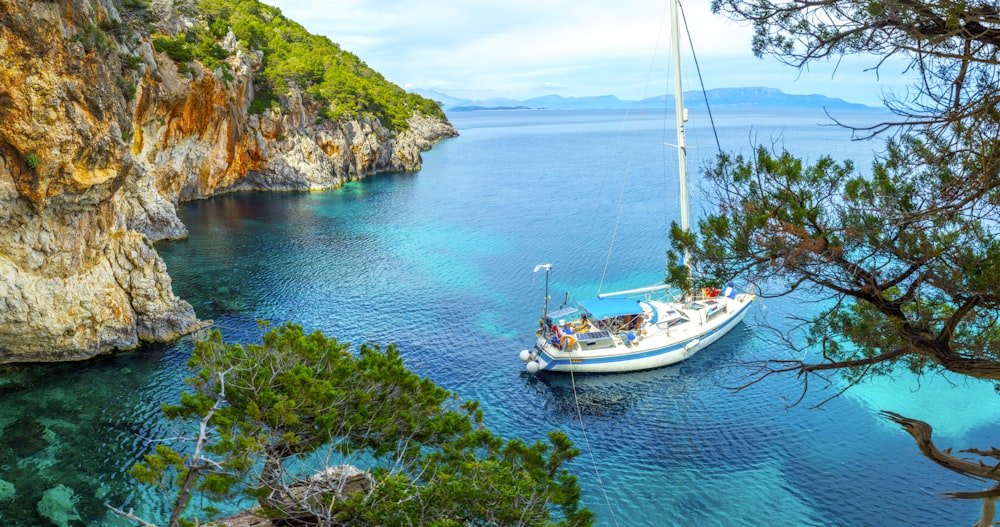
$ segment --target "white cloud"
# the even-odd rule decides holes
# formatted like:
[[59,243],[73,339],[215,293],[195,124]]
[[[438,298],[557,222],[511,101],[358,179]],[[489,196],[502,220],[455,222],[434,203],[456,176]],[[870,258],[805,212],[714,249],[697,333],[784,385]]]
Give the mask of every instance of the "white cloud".
[[[626,100],[663,92],[666,82],[665,60],[668,55],[666,6],[646,0],[618,0],[614,2],[584,2],[564,0],[440,0],[419,4],[394,0],[341,0],[331,3],[312,0],[271,0],[285,15],[315,33],[324,35],[356,55],[391,81],[405,87],[434,89],[459,97],[506,97],[519,99],[555,93],[566,96],[615,95]],[[751,30],[711,13],[708,0],[697,0],[684,7],[707,87],[770,86],[792,93],[820,93],[874,105],[881,90],[872,73],[862,74],[864,66],[854,60],[842,65],[833,82],[828,69],[820,67],[801,75],[790,67],[778,65],[773,59],[755,59],[750,52]]]

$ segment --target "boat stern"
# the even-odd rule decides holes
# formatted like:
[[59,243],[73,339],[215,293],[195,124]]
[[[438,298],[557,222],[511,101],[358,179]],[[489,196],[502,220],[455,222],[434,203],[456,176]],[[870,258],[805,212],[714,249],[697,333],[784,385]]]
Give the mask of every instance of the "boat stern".
[[545,369],[552,362],[552,358],[545,348],[552,346],[544,336],[540,336],[536,338],[535,346],[531,349],[525,349],[520,352],[519,357],[525,364],[525,368],[528,373],[532,374]]

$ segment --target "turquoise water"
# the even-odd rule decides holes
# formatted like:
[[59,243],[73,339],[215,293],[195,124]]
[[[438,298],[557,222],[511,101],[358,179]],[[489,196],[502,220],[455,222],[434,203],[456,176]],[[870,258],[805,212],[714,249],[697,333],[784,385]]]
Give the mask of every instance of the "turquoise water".
[[[840,385],[816,386],[802,404],[789,408],[801,389],[793,376],[771,378],[737,393],[728,389],[748,382],[747,359],[784,354],[761,323],[784,324],[788,313],[802,311],[805,299],[765,301],[732,333],[691,360],[674,367],[634,374],[579,377],[526,375],[516,353],[531,344],[544,292],[543,276],[531,273],[537,263],[553,263],[553,297],[653,284],[661,279],[666,248],[663,223],[674,219],[677,192],[673,167],[661,161],[675,139],[657,114],[642,116],[637,133],[625,126],[623,111],[458,112],[449,117],[462,134],[425,152],[422,172],[376,176],[324,193],[230,195],[184,205],[179,213],[191,232],[187,240],[157,244],[174,280],[174,292],[191,302],[201,318],[214,319],[229,340],[253,339],[257,320],[292,321],[351,342],[398,343],[408,366],[463,397],[481,400],[489,426],[503,435],[539,439],[554,428],[565,430],[584,451],[569,467],[580,476],[587,506],[598,513],[600,525],[932,526],[974,523],[979,503],[941,500],[941,492],[984,488],[925,461],[906,434],[877,414],[882,408],[934,422],[939,446],[984,447],[994,444],[1000,407],[989,385],[939,377],[918,380],[904,375],[859,387],[815,410],[811,407],[836,393]],[[159,404],[177,397],[191,343],[185,341],[75,364],[13,368],[2,377],[0,477],[16,486],[15,499],[0,505],[1,525],[50,525],[36,511],[43,492],[60,484],[73,489],[78,516],[70,525],[125,525],[105,513],[104,502],[162,520],[164,497],[135,487],[124,471],[150,447],[150,441],[178,433],[159,419]],[[725,148],[749,151],[752,140],[786,145],[813,158],[826,151],[870,162],[870,145],[850,142],[846,131],[815,125],[825,120],[821,113],[725,110],[716,115]],[[712,151],[704,122],[696,115],[690,129],[693,168]],[[693,170],[694,208],[700,207],[697,171]],[[627,212],[617,222],[620,196]]]

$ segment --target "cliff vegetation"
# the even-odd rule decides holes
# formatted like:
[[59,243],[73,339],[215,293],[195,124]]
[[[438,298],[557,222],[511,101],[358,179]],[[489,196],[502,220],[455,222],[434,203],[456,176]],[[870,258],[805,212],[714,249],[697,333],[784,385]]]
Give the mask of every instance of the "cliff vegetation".
[[224,0],[63,0],[47,2],[0,0],[0,211],[0,362],[71,360],[136,346],[142,341],[171,340],[202,325],[189,304],[173,294],[169,275],[151,242],[187,235],[175,212],[180,202],[238,190],[325,190],[374,172],[420,169],[420,153],[441,138],[457,135],[434,102],[404,92],[328,39],[311,35],[272,7],[252,1]]
[[159,36],[154,41],[158,51],[165,49],[177,61],[197,60],[211,69],[226,66],[222,59],[229,55],[218,43],[231,31],[243,48],[262,51],[262,66],[256,78],[256,95],[251,104],[251,112],[256,113],[279,103],[276,95],[298,88],[324,105],[321,115],[330,120],[376,117],[387,128],[399,131],[409,129],[408,119],[415,113],[444,120],[444,115],[437,103],[416,94],[407,92],[389,81],[358,58],[324,36],[310,34],[301,25],[284,17],[278,9],[253,0],[201,0],[194,11],[196,23],[173,38]]

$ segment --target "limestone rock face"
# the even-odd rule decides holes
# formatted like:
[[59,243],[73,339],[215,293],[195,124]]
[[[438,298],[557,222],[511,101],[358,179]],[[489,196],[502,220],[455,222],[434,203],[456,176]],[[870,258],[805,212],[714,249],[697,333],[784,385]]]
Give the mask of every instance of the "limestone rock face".
[[247,113],[254,97],[252,74],[259,68],[260,58],[255,54],[238,51],[228,59],[233,78],[224,80],[221,74],[197,68],[193,74],[180,74],[176,64],[164,54],[152,53],[152,66],[143,79],[135,112],[135,138],[131,149],[136,158],[153,177],[162,196],[173,203],[239,190],[320,190],[338,187],[345,182],[378,172],[416,170],[421,166],[420,153],[440,139],[458,135],[452,125],[446,121],[414,115],[410,120],[410,129],[398,136],[375,120],[367,118],[335,122],[320,118],[320,107],[306,100],[295,90],[281,98],[281,108],[271,108],[256,116]]
[[112,349],[135,347],[139,341],[173,339],[199,325],[191,306],[173,295],[167,270],[146,236],[127,227],[124,203],[140,191],[140,171],[123,140],[123,131],[132,127],[127,102],[119,86],[124,70],[119,56],[96,30],[98,23],[114,24],[119,15],[110,2],[0,0],[0,135],[0,362],[81,359]]
[[[190,305],[172,293],[170,276],[150,240],[186,237],[187,231],[175,213],[180,202],[243,189],[294,190],[328,189],[378,171],[419,170],[420,152],[439,139],[458,135],[447,121],[414,116],[409,130],[397,135],[374,120],[332,122],[318,118],[320,109],[294,92],[285,95],[281,107],[252,116],[248,111],[254,96],[253,76],[262,58],[255,51],[236,51],[235,39],[227,38],[225,45],[236,52],[228,59],[230,72],[210,71],[193,62],[181,69],[167,54],[155,52],[141,24],[131,24],[112,0],[0,0],[0,362],[77,360],[112,350],[136,347],[141,341],[168,341],[202,326]],[[160,17],[159,31],[175,31],[185,27],[169,0],[154,0],[148,8]]]

